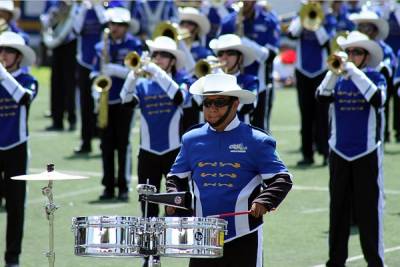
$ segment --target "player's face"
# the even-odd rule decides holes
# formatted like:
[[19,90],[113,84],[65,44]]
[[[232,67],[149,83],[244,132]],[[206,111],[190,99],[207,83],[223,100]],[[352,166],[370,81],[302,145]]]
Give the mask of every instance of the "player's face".
[[172,68],[175,64],[176,60],[173,55],[167,52],[159,51],[155,51],[152,55],[152,61],[165,71],[170,72]]
[[[229,106],[232,102],[231,97],[227,96],[219,96],[215,95],[213,96],[206,96],[203,101],[203,111],[205,120],[212,125],[212,124],[216,123],[225,115],[229,108]],[[229,123],[234,116],[235,116],[238,104],[238,100],[235,100],[227,118],[225,121]],[[221,125],[224,126],[224,124]]]
[[0,47],[0,60],[3,65],[8,71],[12,71],[18,69],[18,67],[22,58],[21,54],[16,50],[12,48],[8,47]]
[[126,24],[114,23],[109,23],[109,25],[111,36],[113,40],[117,40],[125,38],[125,36],[128,30],[128,26]]
[[368,63],[370,56],[364,49],[357,47],[350,47],[345,50],[346,54],[347,52],[349,59],[349,61],[353,62],[358,68],[366,67],[364,66]]
[[228,70],[228,73],[233,73],[239,70],[239,69],[241,62],[240,56],[241,58],[241,53],[235,50],[220,50],[217,55],[220,62],[225,62],[226,64],[224,68]]

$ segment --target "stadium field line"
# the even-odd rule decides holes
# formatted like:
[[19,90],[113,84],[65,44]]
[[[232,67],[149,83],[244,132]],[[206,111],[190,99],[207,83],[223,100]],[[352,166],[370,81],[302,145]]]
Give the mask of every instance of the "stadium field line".
[[[308,186],[294,185],[293,188],[294,190],[305,191],[318,191],[327,192],[329,191],[328,187],[309,186]],[[385,194],[398,195],[400,195],[400,191],[396,190],[389,190],[385,189]]]
[[[365,258],[364,257],[363,255],[358,255],[356,256],[355,256],[348,258],[346,262],[349,263],[347,262],[352,262],[357,261]],[[385,255],[387,253],[388,253],[400,250],[400,246],[395,246],[397,247],[388,248],[384,250]],[[311,267],[325,267],[325,264],[318,264],[320,265],[315,265]]]

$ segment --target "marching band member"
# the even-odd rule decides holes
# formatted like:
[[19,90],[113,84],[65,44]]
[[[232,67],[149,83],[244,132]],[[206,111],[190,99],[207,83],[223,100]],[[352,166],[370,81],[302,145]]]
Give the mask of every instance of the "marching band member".
[[[168,37],[164,36],[160,36],[153,41],[149,39],[146,43],[150,51],[151,61],[143,64],[142,70],[150,76],[146,78],[139,78],[137,72],[131,71],[124,85],[120,95],[123,103],[127,103],[138,102],[141,113],[140,148],[138,158],[138,184],[146,184],[149,178],[149,184],[156,186],[158,193],[160,189],[162,177],[167,175],[178,153],[181,144],[180,135],[180,124],[182,116],[182,106],[186,98],[189,82],[183,74],[177,70],[182,69],[185,63],[185,54],[179,50],[175,41]],[[159,213],[159,208],[157,204],[148,204],[147,216],[152,217],[157,217]],[[141,202],[142,215],[144,216],[145,212],[145,204]],[[148,258],[145,258],[144,266],[148,265]]]
[[[179,46],[185,54],[186,60],[186,68],[189,72],[194,70],[195,62],[206,58],[212,54],[211,50],[205,46],[205,40],[210,28],[210,24],[207,17],[196,9],[192,7],[178,8],[179,22],[179,26],[184,29],[186,29],[190,34],[190,38],[179,41]],[[182,126],[184,132],[192,126],[198,124],[200,121],[200,113],[201,99],[195,97],[189,96],[184,106],[183,111]]]
[[[210,47],[217,56],[219,61],[226,64],[223,68],[224,72],[235,76],[240,87],[253,93],[259,98],[259,81],[257,77],[244,71],[244,68],[252,64],[256,59],[256,55],[251,48],[245,45],[243,40],[239,36],[232,34],[225,34],[216,39],[211,40]],[[254,103],[243,105],[239,105],[238,110],[238,116],[241,121],[250,124],[251,119],[250,118],[256,106],[257,101],[255,99]]]
[[342,59],[338,70],[344,74],[339,76],[335,72],[329,71],[320,85],[317,92],[317,98],[321,101],[331,103],[331,135],[329,140],[330,152],[329,158],[330,180],[330,216],[329,239],[329,259],[326,266],[330,267],[345,266],[347,255],[348,257],[347,245],[350,233],[350,217],[354,209],[360,236],[360,240],[364,256],[369,266],[384,267],[383,226],[383,175],[382,168],[383,154],[382,147],[384,118],[383,113],[386,91],[386,82],[384,77],[375,69],[383,59],[382,50],[379,45],[360,32],[354,31],[349,34],[347,38],[338,36],[338,43],[348,56],[348,61]]
[[25,40],[19,35],[13,32],[6,31],[0,35],[0,73],[0,125],[2,129],[0,137],[0,180],[2,180],[2,185],[6,202],[7,220],[6,248],[5,257],[6,267],[18,267],[23,235],[24,213],[26,190],[26,181],[22,181],[10,180],[11,177],[26,174],[28,169],[28,118],[30,103],[37,94],[38,86],[37,80],[21,68],[31,66],[35,61],[35,54],[33,50],[25,44]]
[[399,92],[400,86],[400,49],[397,54],[397,62],[398,62],[394,76],[393,82],[395,90],[397,93],[398,97],[400,97],[400,90]]
[[389,32],[387,37],[385,41],[393,50],[395,54],[400,50],[400,2],[395,2],[390,5],[390,8],[388,14],[383,18],[388,21],[389,27]]
[[77,35],[77,60],[78,64],[77,69],[77,82],[80,92],[81,131],[81,144],[73,150],[77,154],[81,154],[90,153],[92,149],[91,145],[91,141],[96,131],[96,115],[94,112],[94,101],[91,92],[91,84],[90,73],[93,68],[93,61],[95,57],[95,44],[100,41],[102,27],[108,22],[105,13],[105,8],[102,2],[88,1],[86,0],[81,3],[80,8],[74,22],[74,30]]
[[2,0],[4,1],[0,1],[0,19],[4,19],[6,24],[7,25],[1,25],[1,21],[0,24],[0,31],[11,31],[20,34],[24,39],[27,44],[29,43],[29,36],[19,28],[16,24],[16,20],[18,19],[19,15],[18,9],[15,8],[13,0]]
[[253,1],[242,1],[243,5],[240,9],[233,12],[221,20],[221,34],[231,33],[235,33],[243,38],[243,43],[252,49],[256,54],[257,61],[246,67],[244,72],[257,76],[260,82],[260,90],[258,97],[257,105],[252,120],[251,124],[260,128],[269,130],[270,110],[271,112],[273,97],[273,83],[272,72],[273,60],[278,52],[280,33],[280,25],[277,16],[271,11]]
[[146,40],[151,38],[153,32],[157,24],[163,21],[170,20],[168,21],[176,22],[178,19],[177,10],[173,0],[140,0],[132,3],[131,8],[131,13],[133,18],[137,20],[140,27],[138,34],[142,40]]
[[[109,24],[110,34],[109,38],[96,44],[96,57],[94,69],[91,75],[92,79],[101,73],[112,78],[112,84],[109,92],[108,105],[108,124],[105,128],[101,130],[101,145],[103,168],[103,176],[102,183],[105,188],[99,200],[108,200],[114,198],[115,175],[114,162],[114,157],[115,149],[118,153],[118,159],[117,184],[119,189],[118,196],[119,200],[126,201],[129,199],[128,192],[128,187],[131,177],[131,148],[129,138],[133,114],[133,110],[126,108],[122,105],[119,95],[126,77],[129,72],[128,68],[124,66],[124,60],[129,51],[135,51],[141,54],[141,41],[137,38],[128,33],[129,26],[131,19],[130,13],[128,9],[120,7],[108,8],[106,14]],[[104,51],[106,52],[109,62],[102,66]],[[95,96],[96,103],[100,96]]]
[[[383,41],[388,36],[389,28],[387,21],[379,17],[375,12],[368,10],[364,10],[357,14],[352,14],[350,18],[356,25],[357,29],[368,36],[371,40],[375,40],[379,45],[383,51],[383,60],[378,67],[379,71],[384,75],[387,82],[387,96],[385,106],[385,120],[389,122],[390,105],[390,100],[392,96],[396,96],[393,85],[393,73],[395,66],[395,55],[391,47]],[[395,134],[396,140],[400,141],[400,113],[399,106],[397,104],[393,104],[394,128],[396,132]],[[390,142],[390,134],[389,123],[385,124],[385,141]]]
[[[243,89],[237,84],[235,76],[222,73],[206,75],[195,82],[190,88],[191,94],[203,96],[203,110],[206,123],[199,126],[184,134],[180,151],[168,175],[166,187],[168,192],[185,191],[192,187],[195,197],[195,216],[202,217],[235,211],[251,211],[248,216],[226,217],[228,230],[224,242],[224,250],[223,257],[212,259],[190,259],[189,267],[202,267],[231,266],[250,267],[263,266],[263,244],[262,216],[268,212],[275,210],[288,193],[292,186],[291,175],[279,157],[276,151],[276,143],[273,138],[261,130],[239,121],[237,117],[237,109],[240,104],[244,105],[254,103],[255,95],[251,92]],[[171,207],[167,207],[167,214],[174,215],[175,209]]]
[[342,0],[339,1],[333,1],[331,5],[332,8],[332,12],[335,17],[337,22],[336,29],[337,32],[347,31],[351,31],[354,30],[355,26],[353,22],[349,19],[349,12],[346,3]]
[[[315,141],[318,151],[324,158],[323,165],[326,165],[328,152],[328,108],[326,104],[316,102],[315,96],[315,92],[318,86],[321,82],[327,70],[326,60],[328,56],[328,43],[333,36],[336,24],[336,20],[331,13],[324,14],[324,19],[322,23],[315,23],[315,25],[305,25],[306,29],[302,24],[300,15],[293,19],[289,27],[289,35],[293,38],[297,39],[297,46],[296,51],[297,55],[296,70],[295,74],[298,94],[298,100],[300,109],[301,123],[301,150],[303,159],[296,163],[300,166],[306,166],[314,163],[314,151],[313,146]],[[313,1],[310,2],[301,8],[307,8]]]
[[76,67],[76,37],[72,29],[73,20],[77,10],[77,4],[66,0],[57,0],[55,1],[49,1],[49,9],[40,17],[43,29],[58,28],[59,26],[59,31],[53,31],[59,34],[55,36],[43,35],[43,41],[47,48],[52,50],[50,93],[50,104],[52,124],[45,129],[48,131],[64,131],[64,116],[66,112],[70,131],[74,131],[76,127],[75,93],[76,89],[76,79],[75,75]]
[[226,3],[229,1],[221,0],[204,0],[206,1],[201,1],[200,12],[205,15],[208,19],[210,23],[210,30],[206,37],[206,44],[210,44],[209,43],[212,39],[217,38],[220,32],[221,28],[221,19],[228,15],[231,8],[229,3]]

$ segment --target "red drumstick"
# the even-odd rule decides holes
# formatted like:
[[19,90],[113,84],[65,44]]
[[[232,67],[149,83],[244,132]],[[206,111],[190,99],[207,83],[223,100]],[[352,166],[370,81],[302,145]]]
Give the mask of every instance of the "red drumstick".
[[252,212],[250,211],[240,211],[238,212],[233,212],[225,213],[214,215],[207,216],[207,217],[212,218],[219,218],[235,216],[242,215],[250,214]]

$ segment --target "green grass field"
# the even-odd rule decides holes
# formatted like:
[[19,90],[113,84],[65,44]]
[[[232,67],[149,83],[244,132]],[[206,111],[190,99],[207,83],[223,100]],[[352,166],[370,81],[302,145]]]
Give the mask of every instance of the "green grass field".
[[[294,177],[295,186],[277,212],[265,216],[264,233],[264,265],[272,267],[309,267],[323,264],[327,258],[328,244],[327,239],[329,198],[327,189],[328,181],[328,169],[319,165],[323,159],[317,157],[317,164],[310,168],[302,169],[296,167],[296,161],[300,159],[299,146],[299,117],[295,89],[277,90],[271,126],[273,136],[277,139],[278,151]],[[61,267],[100,266],[141,266],[141,260],[137,258],[113,258],[113,259],[81,257],[74,256],[74,237],[71,228],[71,218],[75,216],[108,215],[118,215],[139,216],[135,177],[132,183],[131,199],[129,203],[96,203],[97,199],[102,190],[101,183],[101,165],[98,140],[95,140],[94,153],[87,157],[75,157],[72,152],[74,147],[79,143],[79,131],[57,133],[45,132],[44,128],[50,124],[50,120],[43,117],[44,112],[49,108],[49,73],[47,68],[33,69],[34,74],[40,81],[40,92],[32,107],[30,116],[31,150],[30,173],[36,173],[44,171],[47,163],[54,163],[57,171],[90,176],[87,180],[66,181],[54,182],[54,201],[61,207],[56,211],[55,228],[55,238],[56,266]],[[390,267],[400,266],[400,167],[400,144],[386,144],[384,166],[386,198],[385,219],[385,232],[386,264]],[[48,248],[48,225],[44,211],[45,198],[41,195],[41,189],[46,182],[28,182],[28,194],[21,267],[40,267],[47,266],[47,259],[44,255]],[[349,247],[350,267],[366,266],[360,247],[356,231],[351,237]],[[4,252],[5,242],[5,227],[6,215],[3,210],[0,214],[0,251]],[[162,258],[162,266],[187,266],[187,259]],[[132,133],[132,139],[135,155],[138,147],[138,123]],[[136,171],[136,157],[132,160]]]

